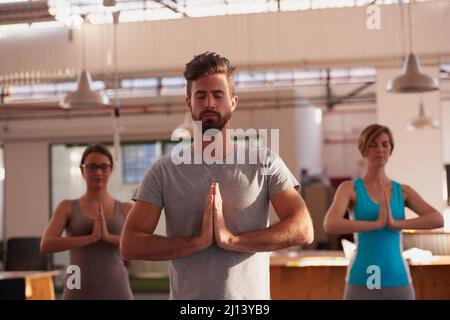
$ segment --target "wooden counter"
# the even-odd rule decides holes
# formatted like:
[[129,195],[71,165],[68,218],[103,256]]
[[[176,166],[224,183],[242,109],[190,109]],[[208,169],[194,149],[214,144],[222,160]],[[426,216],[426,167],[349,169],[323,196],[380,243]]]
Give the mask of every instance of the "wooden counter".
[[[348,261],[340,251],[305,251],[303,252],[272,255],[270,268],[271,292],[272,299],[326,299],[339,300],[343,298]],[[450,256],[434,256],[432,261],[425,263],[409,263],[417,300],[428,299],[450,299]]]
[[[59,276],[60,271],[11,271],[7,272],[0,272],[0,291],[2,287],[2,282],[8,282],[17,280],[17,286],[24,288],[24,291],[22,297],[28,300],[55,300],[55,293],[53,281],[53,276]],[[21,299],[21,297],[14,297],[10,296],[11,299]],[[2,295],[8,296],[8,292],[2,292]]]

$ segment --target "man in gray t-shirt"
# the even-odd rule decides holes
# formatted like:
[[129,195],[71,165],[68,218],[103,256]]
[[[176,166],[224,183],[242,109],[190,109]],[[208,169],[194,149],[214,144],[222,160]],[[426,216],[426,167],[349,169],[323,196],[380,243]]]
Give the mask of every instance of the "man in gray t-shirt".
[[[261,150],[237,146],[227,135],[221,135],[228,127],[228,121],[237,104],[232,78],[234,69],[226,58],[208,52],[195,57],[186,67],[185,76],[188,81],[186,102],[194,120],[201,120],[202,130],[206,135],[208,129],[215,130],[214,138],[200,141],[194,136],[194,143],[179,149],[180,154],[189,154],[187,162],[180,162],[176,152],[162,157],[153,164],[146,173],[134,197],[136,204],[127,217],[121,240],[121,253],[125,259],[170,260],[169,273],[172,299],[270,299],[269,272],[269,252],[293,245],[313,242],[312,222],[304,202],[297,191],[299,184],[278,155],[267,149]],[[212,164],[202,158],[211,141],[221,139],[223,146],[212,153]],[[153,234],[163,209],[165,214],[167,237]],[[281,220],[268,227],[270,202]],[[256,162],[250,161],[255,153],[265,155]],[[236,161],[243,150],[245,161]],[[195,147],[197,142],[201,156]]]

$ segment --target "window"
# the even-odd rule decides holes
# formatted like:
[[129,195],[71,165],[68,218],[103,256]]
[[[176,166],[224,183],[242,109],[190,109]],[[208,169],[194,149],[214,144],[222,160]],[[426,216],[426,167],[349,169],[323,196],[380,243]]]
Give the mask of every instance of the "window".
[[132,144],[127,144],[122,147],[123,171],[123,182],[126,184],[134,184],[139,183],[142,179],[146,171],[161,155],[161,143],[157,142],[152,143]]

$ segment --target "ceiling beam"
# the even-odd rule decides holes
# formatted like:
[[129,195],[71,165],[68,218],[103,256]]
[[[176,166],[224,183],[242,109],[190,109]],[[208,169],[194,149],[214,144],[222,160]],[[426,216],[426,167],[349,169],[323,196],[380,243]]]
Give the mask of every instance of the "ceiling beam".
[[174,1],[155,0],[154,0],[156,3],[160,4],[165,7],[171,10],[176,13],[180,13],[184,16],[182,17],[188,17],[188,16],[183,10],[183,12],[179,10],[178,3]]
[[49,13],[49,9],[48,5],[46,1],[33,1],[31,2],[8,3],[0,4],[0,24],[12,24],[27,23],[47,21],[55,21],[55,18]]

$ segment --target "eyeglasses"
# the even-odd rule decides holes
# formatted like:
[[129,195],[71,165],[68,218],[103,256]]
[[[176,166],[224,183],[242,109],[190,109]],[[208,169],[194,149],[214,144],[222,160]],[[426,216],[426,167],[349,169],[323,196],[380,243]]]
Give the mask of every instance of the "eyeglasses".
[[108,164],[104,163],[98,165],[96,164],[91,163],[89,164],[83,164],[80,166],[88,170],[86,171],[92,172],[92,173],[97,171],[97,169],[99,169],[103,172],[105,172],[110,169],[112,168],[112,164]]

